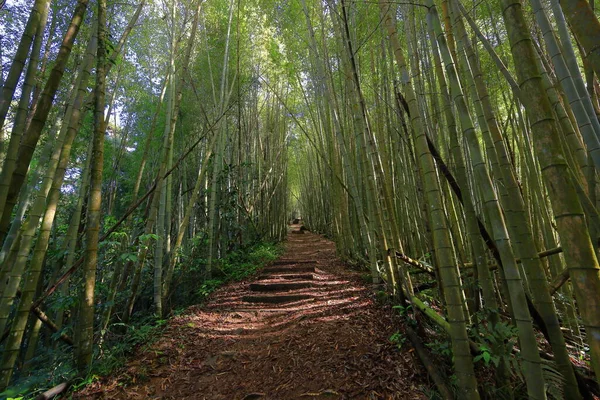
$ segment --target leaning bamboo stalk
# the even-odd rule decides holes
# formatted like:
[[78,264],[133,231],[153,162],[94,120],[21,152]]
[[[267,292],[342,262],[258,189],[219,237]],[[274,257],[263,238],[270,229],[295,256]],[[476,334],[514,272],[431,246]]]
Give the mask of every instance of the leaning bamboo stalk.
[[13,208],[16,203],[16,199],[24,180],[35,149],[47,120],[56,94],[64,73],[73,45],[81,26],[87,6],[88,0],[78,0],[71,21],[65,34],[53,68],[39,99],[32,121],[22,139],[19,149],[15,167],[11,175],[3,178],[11,183],[9,187],[0,187],[5,189],[0,192],[0,240],[3,240],[7,232]]
[[516,323],[523,352],[524,372],[528,393],[531,398],[540,399],[545,398],[545,390],[538,384],[543,380],[543,376],[539,354],[537,350],[537,343],[530,315],[528,311],[521,277],[516,263],[503,214],[501,209],[488,172],[486,168],[476,133],[460,84],[453,60],[446,44],[437,12],[433,1],[428,0],[429,7],[428,22],[433,26],[445,65],[450,84],[451,94],[459,116],[460,123],[471,157],[475,181],[480,188],[486,210],[489,216],[494,238],[502,260],[503,271],[505,275]]
[[[21,189],[19,205],[7,236],[5,239],[0,252],[0,264],[3,268],[3,271],[8,268],[8,264],[3,263],[9,253],[14,241],[16,240],[22,224],[25,220],[26,213],[33,202],[35,197],[35,193],[33,185],[26,185]],[[40,159],[38,167],[32,176],[31,182],[35,182],[36,184],[40,181],[40,177],[44,175],[45,168],[49,165],[49,161],[53,153],[54,143],[58,128],[56,123],[48,135],[48,140],[45,145],[40,154]],[[3,276],[4,272],[0,272],[0,276]]]
[[[35,106],[35,112],[28,126],[19,149],[16,166],[6,194],[2,191],[2,187],[0,184],[0,241],[6,234],[10,221],[13,208],[16,203],[17,196],[24,181],[34,152],[47,119],[56,93],[66,66],[73,44],[78,33],[88,4],[88,0],[78,0],[72,19],[65,35],[53,67],[38,101]],[[106,74],[110,72],[112,66],[116,64],[116,60],[120,53],[144,6],[146,0],[142,0],[133,15],[110,56],[110,61],[107,65]],[[93,104],[94,90],[85,99],[84,104]]]
[[[40,190],[25,223],[21,227],[21,239],[14,243],[19,245],[15,264],[11,270],[11,280],[3,294],[3,298],[0,302],[2,310],[11,306],[30,254],[36,229],[42,216],[44,220],[53,219],[53,213],[45,213],[47,199],[52,189],[60,163],[62,154],[66,147],[70,147],[75,135],[69,134],[68,129],[62,129],[58,138]],[[19,311],[11,328],[11,334],[9,340],[5,347],[0,365],[0,390],[8,385],[12,375],[13,368],[17,358],[29,314],[29,306],[33,300],[41,263],[31,265],[27,274],[27,283],[24,293],[19,302]],[[8,315],[3,310],[0,314],[0,331],[4,330]]]
[[[61,152],[66,141],[67,133],[63,128],[58,136],[48,165],[44,175],[41,187],[35,199],[32,207],[18,234],[18,238],[14,241],[10,252],[16,256],[5,277],[5,282],[3,282],[2,298],[0,298],[0,332],[4,331],[5,327],[7,326],[9,314],[23,275],[34,241],[36,229],[44,213],[47,197],[51,189],[53,179],[58,165]],[[4,263],[12,261],[10,253]],[[5,349],[3,356],[10,353]]]
[[512,53],[520,83],[521,90],[529,93],[524,103],[530,118],[537,158],[540,164],[555,216],[558,231],[584,323],[591,352],[593,368],[596,374],[600,374],[600,269],[586,224],[583,210],[573,183],[573,178],[564,160],[557,131],[554,127],[551,106],[543,89],[530,33],[527,28],[519,0],[502,0],[504,18],[511,46]]
[[[182,221],[180,222],[177,237],[170,251],[165,277],[161,283],[162,298],[167,299],[176,258],[183,240],[190,218],[200,190],[200,185],[202,181],[210,155],[208,153],[205,157],[192,195],[187,207]],[[196,35],[200,12],[202,2],[198,2],[190,36],[184,60],[182,75],[175,101],[175,108],[169,121],[170,129],[174,130],[180,102],[181,102],[184,79],[187,74],[190,59]],[[216,139],[217,135],[213,134],[212,144]],[[212,145],[208,147],[211,153]]]
[[559,367],[565,381],[565,393],[567,397],[575,399],[581,398],[574,373],[571,365],[552,298],[548,290],[546,275],[540,259],[537,254],[533,232],[529,224],[522,195],[515,177],[489,98],[477,61],[470,46],[469,39],[459,19],[456,19],[456,27],[462,38],[459,42],[471,56],[468,61],[461,51],[461,60],[468,78],[472,70],[474,85],[469,85],[473,92],[472,96],[481,100],[475,103],[484,137],[490,147],[495,148],[501,165],[491,163],[496,173],[501,179],[502,185],[507,193],[502,198],[504,205],[504,213],[507,219],[510,236],[515,245],[515,254],[523,260],[523,268],[529,284],[533,301],[543,320]]
[[[44,18],[44,13],[47,17],[50,0],[36,0],[32,7],[30,15],[24,29],[21,39],[17,48],[10,68],[6,80],[3,82],[0,99],[0,131],[2,131],[8,111],[27,59],[31,45],[36,35],[40,40],[44,32],[39,32],[39,28],[45,25]],[[30,57],[30,61],[36,59],[37,55],[33,52],[36,46],[35,45]],[[27,90],[21,94],[23,99],[23,94],[27,94]],[[39,46],[37,50],[39,53]]]
[[[30,98],[34,88],[37,71],[42,40],[47,21],[50,2],[46,1],[43,2],[38,0],[33,8],[37,8],[39,4],[46,3],[42,6],[40,19],[35,36],[29,61],[21,90],[21,94],[15,115],[9,141],[0,176],[0,200],[8,189],[9,181],[14,171],[16,164],[16,158],[21,139],[26,129],[27,121],[30,110]],[[9,87],[5,84],[2,89],[2,98],[0,101],[1,107],[5,105],[8,106],[11,102],[4,103],[5,97],[9,97],[6,92]],[[3,124],[6,113],[2,116],[2,110],[0,110],[0,132],[3,132]],[[13,67],[17,67],[20,62],[13,62],[8,80],[10,80]],[[35,96],[31,106],[34,107],[37,102]],[[27,33],[28,27],[26,25],[23,40]],[[15,55],[15,59],[18,58],[20,48]],[[6,149],[2,148],[0,154]]]
[[[159,178],[157,177],[155,182],[143,196],[125,212],[123,216],[109,228],[106,231],[100,238],[98,242],[102,242],[105,240],[121,226],[137,208],[153,194],[156,188],[156,182]],[[32,306],[32,310],[40,305],[62,285],[70,276],[74,272],[83,264],[83,257],[79,257],[70,268],[65,271],[61,277],[43,293],[40,296]],[[182,161],[186,159],[204,138],[204,136],[202,136],[184,152],[162,178],[165,178],[174,172],[174,170],[178,168]],[[209,127],[209,130],[216,125],[229,109],[217,118],[215,120]]]
[[559,84],[563,89],[577,121],[578,126],[596,168],[600,168],[600,143],[599,138],[600,132],[596,131],[594,124],[592,124],[592,119],[596,117],[596,125],[598,124],[596,116],[590,116],[587,112],[582,98],[578,92],[568,67],[563,56],[563,52],[558,43],[540,0],[529,0],[535,14],[536,20],[541,30],[551,60],[555,68],[554,70]]
[[92,361],[93,354],[95,294],[96,272],[98,261],[98,248],[101,217],[102,183],[104,155],[105,119],[104,113],[105,109],[106,73],[106,41],[108,37],[106,21],[106,0],[98,0],[97,25],[98,42],[96,60],[96,73],[93,144],[90,173],[90,188],[86,212],[86,245],[84,253],[83,273],[84,277],[84,289],[81,296],[78,318],[76,364],[80,373],[86,373]]
[[[550,4],[554,15],[560,43],[565,56],[566,63],[572,77],[578,93],[584,105],[587,114],[594,128],[596,135],[600,135],[600,120],[598,120],[594,105],[592,102],[592,98],[586,89],[572,44],[571,39],[563,11],[558,0],[551,0]],[[589,63],[587,57],[584,57],[584,67]]]
[[134,185],[132,199],[132,205],[136,202],[144,173],[150,148],[151,143],[153,139],[159,112],[162,107],[168,84],[171,79],[171,71],[169,70],[165,75],[162,85],[161,93],[158,100],[150,125],[150,128],[146,136],[146,140],[144,145],[140,164]]
[[434,161],[429,151],[425,134],[407,66],[392,18],[389,4],[384,1],[380,0],[379,4],[385,27],[392,44],[398,67],[403,80],[404,91],[410,112],[411,123],[413,128],[413,139],[420,167],[422,171],[428,203],[431,208],[431,221],[436,251],[443,282],[446,288],[445,293],[451,327],[451,336],[457,376],[463,397],[471,399],[478,399],[479,395],[471,357],[466,329],[466,322],[464,316],[460,283],[451,251],[451,244],[445,224],[445,219],[441,206],[442,201],[435,171]]
[[[474,275],[477,283],[481,285],[485,306],[493,311],[499,307],[493,289],[492,278],[489,272],[485,267],[486,261],[485,248],[482,240],[491,240],[491,236],[481,238],[481,233],[486,231],[483,224],[476,215],[474,204],[470,195],[462,196],[461,188],[468,188],[467,172],[464,157],[460,146],[456,123],[451,103],[445,76],[443,72],[438,45],[434,33],[430,28],[429,32],[435,64],[435,69],[438,76],[439,84],[444,102],[444,113],[450,137],[450,150],[454,160],[457,179],[461,182],[460,186],[455,180],[432,141],[428,138],[428,145],[436,162],[437,167],[441,170],[451,188],[463,206],[466,222],[466,229],[471,242],[471,249],[473,253]],[[494,313],[491,319],[495,319]]]
[[[85,60],[81,65],[74,89],[72,102],[68,105],[64,123],[59,133],[42,183],[42,187],[35,200],[27,219],[21,228],[21,238],[18,247],[14,247],[17,241],[13,246],[17,256],[15,263],[11,271],[11,277],[10,290],[2,292],[5,300],[0,301],[0,308],[10,305],[18,287],[25,265],[28,260],[30,251],[33,244],[32,240],[39,221],[44,213],[45,220],[44,208],[48,197],[52,189],[56,171],[61,163],[61,156],[63,152],[63,146],[69,145],[75,139],[76,129],[70,129],[73,124],[77,124],[80,110],[78,101],[86,89],[94,52],[98,43],[94,34],[88,43]],[[0,331],[4,330],[5,324],[4,313],[0,311]],[[20,342],[20,338],[15,338],[16,342]],[[58,185],[58,190],[60,189],[61,181]],[[24,322],[20,322],[24,329]],[[34,285],[32,290],[36,290]]]
[[600,23],[592,8],[588,2],[583,0],[560,1],[561,8],[569,23],[570,28],[577,40],[585,50],[588,59],[595,73],[600,76]]

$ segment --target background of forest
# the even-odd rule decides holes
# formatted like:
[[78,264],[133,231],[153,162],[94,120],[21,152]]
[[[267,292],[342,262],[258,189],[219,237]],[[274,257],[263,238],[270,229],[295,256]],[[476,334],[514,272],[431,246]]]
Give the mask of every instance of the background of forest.
[[158,335],[167,318],[203,301],[220,285],[247,277],[278,256],[290,221],[301,216],[307,228],[334,240],[342,259],[382,289],[380,294],[425,335],[430,352],[441,360],[448,382],[457,398],[589,398],[600,393],[595,377],[600,373],[600,269],[598,264],[600,136],[600,24],[593,0],[388,1],[384,0],[135,0],[11,0],[0,3],[0,349],[0,391],[4,397],[36,392],[67,380],[82,385],[119,367],[131,348]]

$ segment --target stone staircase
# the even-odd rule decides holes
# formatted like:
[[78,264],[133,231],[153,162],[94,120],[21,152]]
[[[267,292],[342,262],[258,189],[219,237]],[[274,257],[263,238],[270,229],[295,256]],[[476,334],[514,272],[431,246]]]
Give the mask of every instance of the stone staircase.
[[279,304],[295,302],[297,301],[314,299],[314,295],[298,292],[304,289],[315,287],[314,279],[316,260],[307,261],[289,260],[278,260],[269,267],[265,268],[258,281],[248,285],[248,289],[255,294],[243,296],[242,301],[249,303]]

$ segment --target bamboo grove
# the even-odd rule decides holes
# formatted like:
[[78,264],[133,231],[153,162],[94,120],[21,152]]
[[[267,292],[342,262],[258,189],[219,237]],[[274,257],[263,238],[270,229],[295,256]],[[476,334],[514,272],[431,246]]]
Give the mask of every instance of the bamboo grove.
[[[283,107],[272,93],[261,88],[258,77],[269,80],[285,95],[277,78],[278,70],[264,56],[253,58],[252,53],[261,54],[268,50],[268,38],[261,33],[263,25],[252,26],[240,20],[241,9],[234,4],[205,5],[201,2],[182,2],[121,4],[39,0],[33,6],[14,4],[23,9],[24,31],[3,85],[2,97],[4,130],[2,179],[3,229],[1,310],[2,352],[0,390],[10,386],[15,370],[22,377],[41,364],[59,362],[58,348],[75,358],[75,367],[85,375],[104,345],[126,334],[132,320],[148,313],[162,319],[175,308],[198,301],[197,292],[219,272],[219,259],[258,240],[281,241],[286,232],[287,190],[285,141],[289,134]],[[69,20],[61,10],[70,10]]]
[[600,24],[592,3],[581,0],[498,0],[470,3],[457,0],[402,2],[355,0],[140,0],[124,2],[109,0],[15,0],[0,3],[0,132],[0,336],[0,391],[42,375],[57,380],[87,375],[115,342],[135,333],[136,322],[162,320],[181,307],[201,301],[201,293],[225,273],[224,259],[257,243],[284,241],[287,221],[300,214],[309,229],[332,237],[343,259],[360,267],[423,330],[450,343],[446,356],[457,398],[592,398],[600,370],[599,170],[600,166]]

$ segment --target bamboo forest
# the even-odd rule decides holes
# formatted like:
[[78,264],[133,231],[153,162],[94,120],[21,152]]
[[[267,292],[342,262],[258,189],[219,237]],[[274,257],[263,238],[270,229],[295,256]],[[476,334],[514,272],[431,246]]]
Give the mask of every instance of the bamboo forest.
[[0,399],[207,399],[212,400],[375,399],[600,399],[600,11],[593,0],[0,0]]

